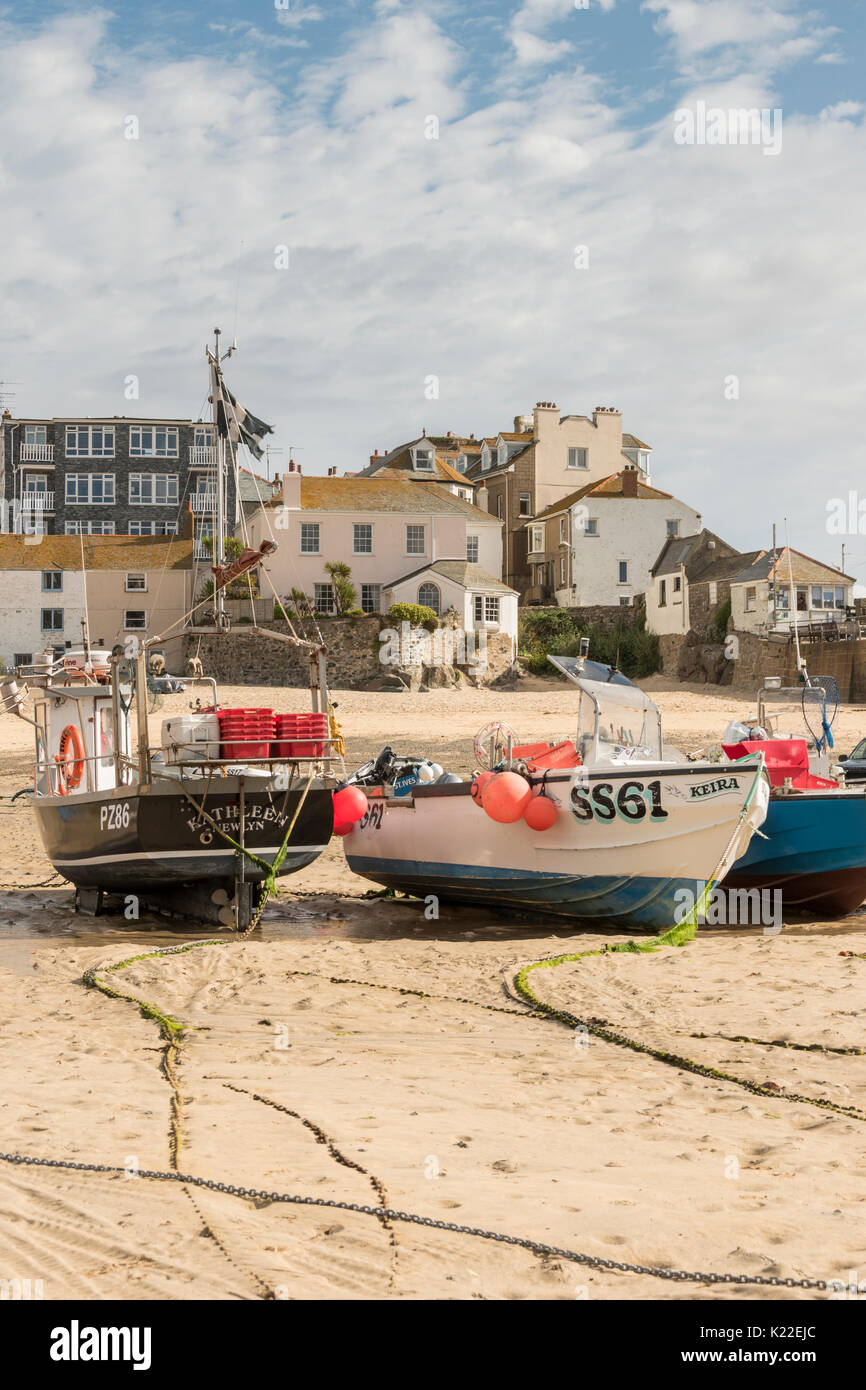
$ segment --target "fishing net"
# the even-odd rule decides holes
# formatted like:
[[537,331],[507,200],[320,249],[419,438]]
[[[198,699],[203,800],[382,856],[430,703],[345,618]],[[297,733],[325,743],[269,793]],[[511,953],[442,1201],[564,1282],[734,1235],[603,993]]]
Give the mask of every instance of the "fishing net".
[[802,693],[802,706],[804,722],[814,740],[817,751],[822,751],[825,746],[829,749],[833,747],[832,726],[838,713],[839,695],[837,683],[834,678],[823,676],[809,677]]

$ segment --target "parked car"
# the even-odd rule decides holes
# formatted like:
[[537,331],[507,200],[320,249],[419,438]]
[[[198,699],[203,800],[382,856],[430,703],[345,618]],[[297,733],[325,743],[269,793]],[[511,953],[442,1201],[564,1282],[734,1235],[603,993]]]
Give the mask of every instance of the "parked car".
[[839,763],[845,773],[846,783],[866,781],[866,738],[863,738],[856,746],[850,755],[839,759]]

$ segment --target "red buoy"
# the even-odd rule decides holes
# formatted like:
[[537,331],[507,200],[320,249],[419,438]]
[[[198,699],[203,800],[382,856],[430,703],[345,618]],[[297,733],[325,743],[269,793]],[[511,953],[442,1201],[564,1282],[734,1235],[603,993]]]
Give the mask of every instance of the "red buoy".
[[481,806],[484,789],[495,775],[490,771],[482,771],[476,773],[472,781],[470,791],[472,798],[477,805]]
[[531,795],[531,788],[524,778],[511,771],[504,771],[494,775],[483,791],[481,803],[484,810],[489,817],[499,823],[512,823],[521,819]]
[[524,812],[524,820],[531,829],[541,832],[552,828],[558,818],[558,808],[551,798],[543,792],[531,797]]
[[366,794],[357,785],[349,785],[333,793],[334,823],[334,835],[346,836],[367,812],[369,803]]

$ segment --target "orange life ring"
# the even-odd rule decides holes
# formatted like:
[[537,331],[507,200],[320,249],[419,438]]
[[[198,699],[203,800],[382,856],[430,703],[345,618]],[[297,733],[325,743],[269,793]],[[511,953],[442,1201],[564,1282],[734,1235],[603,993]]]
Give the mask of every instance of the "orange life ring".
[[83,740],[79,730],[73,725],[67,725],[61,733],[59,743],[59,754],[54,756],[58,767],[58,790],[60,795],[66,795],[80,784],[84,772],[86,752]]

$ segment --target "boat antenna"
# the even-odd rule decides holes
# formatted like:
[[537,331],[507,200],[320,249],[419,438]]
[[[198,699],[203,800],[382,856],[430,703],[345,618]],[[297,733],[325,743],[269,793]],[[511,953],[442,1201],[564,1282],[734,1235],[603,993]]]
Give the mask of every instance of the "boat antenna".
[[81,562],[83,582],[84,615],[81,621],[84,659],[84,669],[86,674],[92,674],[92,663],[90,658],[89,637],[89,615],[87,593],[87,577],[84,546],[84,534],[81,530],[79,534],[81,553]]
[[784,520],[785,528],[785,538],[788,564],[789,582],[789,622],[793,622],[794,637],[795,641],[797,670],[807,685],[809,684],[809,679],[805,664],[801,656],[798,627],[796,616],[796,594],[794,588],[790,545],[789,540],[787,516]]

